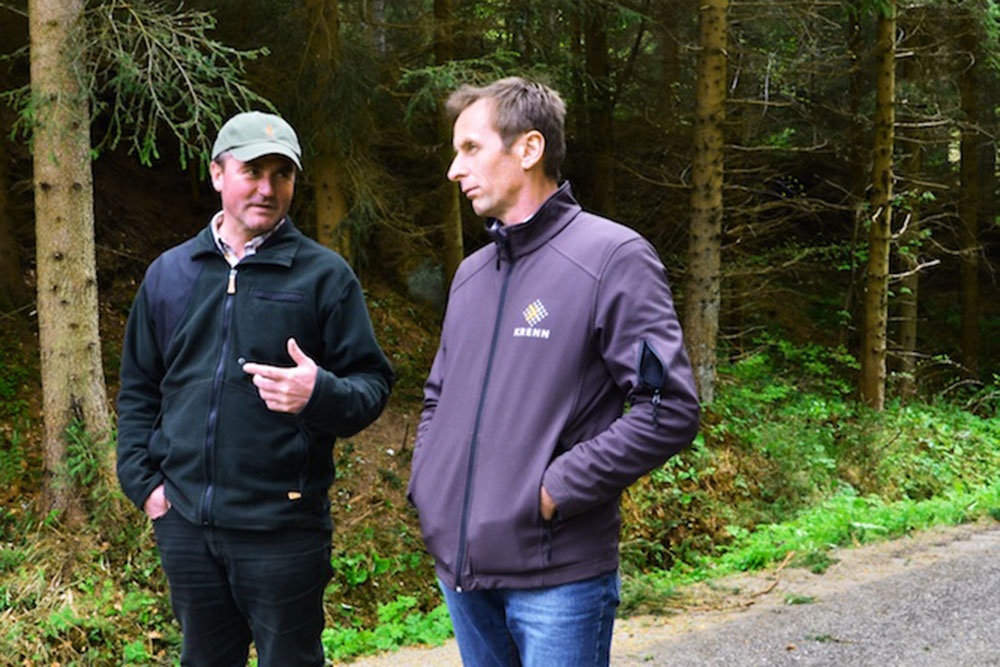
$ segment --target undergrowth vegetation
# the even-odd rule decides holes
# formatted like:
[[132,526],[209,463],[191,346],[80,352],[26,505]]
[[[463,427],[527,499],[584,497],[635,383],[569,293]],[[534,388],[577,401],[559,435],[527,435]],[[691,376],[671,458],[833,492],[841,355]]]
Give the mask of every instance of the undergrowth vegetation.
[[[955,402],[892,403],[883,414],[871,412],[853,400],[850,379],[857,364],[843,351],[764,336],[753,349],[721,369],[717,401],[703,413],[702,432],[693,446],[632,486],[623,497],[623,613],[672,608],[674,591],[694,581],[782,562],[794,550],[792,563],[821,573],[831,562],[830,547],[901,535],[924,527],[1000,514],[1000,424],[995,387]],[[0,655],[13,664],[177,664],[181,639],[148,523],[125,501],[95,451],[109,453],[112,443],[96,443],[78,429],[68,431],[73,474],[87,482],[89,522],[83,531],[67,532],[58,516],[39,516],[30,503],[38,484],[36,424],[29,407],[33,379],[30,360],[10,345],[0,348],[0,413],[3,417],[0,488],[8,489],[0,516]],[[432,562],[422,548],[416,516],[405,500],[411,441],[419,404],[398,401],[381,422],[394,425],[338,443],[333,506],[337,526],[332,562],[334,573],[326,594],[327,626],[322,638],[329,663],[413,643],[439,643],[450,635],[450,622],[435,585]]]
[[846,380],[857,365],[844,351],[814,345],[797,346],[765,335],[753,351],[719,371],[724,384],[714,404],[703,415],[701,432],[693,446],[631,487],[624,496],[623,569],[625,576],[623,611],[665,608],[675,587],[699,579],[767,566],[795,550],[800,563],[811,567],[833,546],[898,535],[930,525],[956,523],[999,512],[997,473],[1000,468],[1000,425],[995,388],[980,391],[975,398],[977,413],[950,402],[890,403],[883,413],[875,413],[853,400],[851,386]]

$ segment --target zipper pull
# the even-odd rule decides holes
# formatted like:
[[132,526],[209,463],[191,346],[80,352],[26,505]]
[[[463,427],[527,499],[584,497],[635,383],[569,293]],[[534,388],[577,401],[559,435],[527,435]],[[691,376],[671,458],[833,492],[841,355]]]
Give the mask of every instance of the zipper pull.
[[231,268],[229,275],[227,289],[227,294],[236,294],[236,276],[237,272],[235,268]]
[[661,397],[660,390],[658,387],[654,392],[651,399],[651,403],[653,407],[653,416],[654,426],[658,427],[660,426],[658,418],[659,408],[661,401]]

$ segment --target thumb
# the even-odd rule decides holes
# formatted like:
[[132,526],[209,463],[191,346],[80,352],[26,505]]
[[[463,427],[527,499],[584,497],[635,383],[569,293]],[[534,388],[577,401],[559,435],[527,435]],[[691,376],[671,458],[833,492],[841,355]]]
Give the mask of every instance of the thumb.
[[307,365],[312,363],[312,359],[301,350],[293,336],[287,340],[287,351],[293,362],[298,366]]

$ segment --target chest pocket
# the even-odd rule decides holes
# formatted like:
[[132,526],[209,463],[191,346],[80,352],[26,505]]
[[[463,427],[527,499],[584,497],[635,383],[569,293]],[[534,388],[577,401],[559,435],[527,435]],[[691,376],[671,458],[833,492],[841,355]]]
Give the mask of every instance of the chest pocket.
[[304,349],[315,349],[316,324],[304,291],[284,290],[279,289],[273,290],[252,286],[244,308],[238,311],[238,323],[233,333],[238,357],[251,361],[273,365],[288,366],[290,362],[287,351],[287,339],[293,336]]
[[256,299],[274,302],[301,303],[304,299],[304,294],[300,292],[290,291],[278,291],[266,290],[254,287],[251,291],[251,296]]

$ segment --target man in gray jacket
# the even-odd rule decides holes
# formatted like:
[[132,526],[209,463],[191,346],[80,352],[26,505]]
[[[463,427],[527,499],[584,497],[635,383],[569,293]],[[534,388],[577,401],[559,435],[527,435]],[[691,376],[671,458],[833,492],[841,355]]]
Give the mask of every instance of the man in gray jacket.
[[453,280],[439,348],[426,384],[424,406],[413,457],[409,495],[419,513],[425,543],[432,554],[466,665],[608,665],[613,618],[619,599],[618,559],[619,497],[627,486],[689,444],[697,432],[700,409],[663,265],[651,245],[633,230],[582,210],[558,175],[564,154],[564,104],[555,90],[520,78],[508,78],[482,88],[464,87],[452,94],[447,107],[455,119],[453,141],[456,155],[448,173],[485,221],[494,243],[465,259]]

